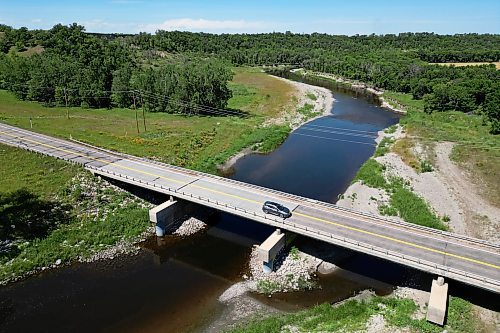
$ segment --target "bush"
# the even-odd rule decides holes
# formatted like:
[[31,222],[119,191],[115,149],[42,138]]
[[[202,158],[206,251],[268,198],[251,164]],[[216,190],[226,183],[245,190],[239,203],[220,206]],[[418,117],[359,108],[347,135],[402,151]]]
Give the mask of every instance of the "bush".
[[426,160],[424,160],[420,162],[420,171],[423,173],[427,172],[431,172],[434,171],[432,164],[428,161]]

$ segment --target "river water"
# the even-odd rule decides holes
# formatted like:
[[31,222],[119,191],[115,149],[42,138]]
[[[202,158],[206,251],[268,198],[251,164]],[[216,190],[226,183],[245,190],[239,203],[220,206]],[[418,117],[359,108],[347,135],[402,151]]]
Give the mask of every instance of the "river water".
[[[206,231],[192,237],[180,239],[168,235],[160,245],[153,239],[145,242],[139,255],[109,261],[74,265],[49,272],[0,288],[0,332],[101,332],[191,332],[202,331],[224,311],[224,305],[216,300],[227,288],[239,281],[246,270],[251,245],[262,242],[273,230],[269,227],[226,214],[220,214],[212,218]],[[373,98],[360,92],[354,92],[331,86],[336,100],[332,115],[312,121],[293,132],[283,145],[268,155],[252,154],[240,159],[234,166],[231,178],[329,202],[335,202],[339,194],[343,193],[360,167],[373,153],[376,132],[398,122],[399,116],[379,107]],[[339,301],[367,287],[386,293],[376,281],[392,282],[408,276],[408,271],[399,266],[366,256],[355,255],[338,272],[318,279],[322,289],[318,291],[276,295],[270,298],[254,296],[269,306],[288,311],[298,309],[318,303]],[[296,243],[299,248],[328,251],[328,245],[304,238],[298,237]]]

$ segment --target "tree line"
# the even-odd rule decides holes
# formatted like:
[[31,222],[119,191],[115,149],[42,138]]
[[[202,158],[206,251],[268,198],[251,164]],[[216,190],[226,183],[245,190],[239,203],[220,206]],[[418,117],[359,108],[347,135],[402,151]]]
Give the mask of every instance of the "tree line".
[[[98,108],[142,106],[153,112],[186,113],[197,114],[208,110],[207,108],[225,108],[232,94],[226,84],[232,77],[232,72],[226,62],[215,58],[189,58],[171,63],[163,63],[155,68],[141,64],[133,48],[118,40],[112,40],[85,33],[84,27],[75,24],[65,26],[58,24],[48,31],[20,29],[11,29],[1,25],[0,49],[5,52],[0,52],[0,83],[3,88],[11,90],[20,99],[37,101],[50,105],[62,105]],[[20,55],[19,52],[34,45],[43,45],[43,52],[29,56]],[[135,91],[141,91],[140,97]]]
[[[144,103],[150,111],[173,112],[200,112],[195,104],[224,109],[231,94],[226,82],[232,77],[226,62],[236,65],[296,64],[311,70],[335,74],[350,79],[362,81],[380,88],[412,94],[416,99],[424,99],[426,112],[453,110],[483,114],[489,122],[493,133],[500,133],[500,113],[497,102],[500,85],[500,72],[492,65],[473,67],[449,67],[433,65],[428,62],[500,61],[500,34],[471,34],[439,35],[432,33],[408,33],[381,35],[338,36],[323,34],[266,33],[262,34],[220,34],[158,31],[154,34],[142,33],[134,35],[86,34],[83,27],[74,24],[69,26],[56,25],[50,31],[18,29],[0,25],[0,81],[20,97],[49,103],[79,105],[94,107],[127,106],[134,102],[134,96],[122,91],[139,90],[150,92],[135,103]],[[160,62],[159,67],[145,64],[144,59],[152,57],[159,51],[172,55],[184,55],[171,62]],[[16,55],[22,48],[41,44],[45,50],[42,54],[26,58]]]
[[362,81],[377,87],[399,92],[411,93],[415,99],[424,99],[426,112],[453,110],[483,114],[490,123],[492,133],[500,133],[500,109],[497,102],[500,89],[500,72],[496,70],[494,64],[475,67],[450,67],[433,65],[428,62],[491,62],[500,60],[500,35],[490,34],[471,34],[439,35],[432,33],[404,33],[397,35],[371,35],[337,36],[316,33],[310,34],[276,33],[254,34],[223,34],[219,35],[203,33],[157,31],[155,35],[143,33],[122,38],[124,42],[142,49],[155,49],[175,53],[192,52],[211,56],[216,55],[238,65],[295,64],[311,70],[335,74],[349,79]]

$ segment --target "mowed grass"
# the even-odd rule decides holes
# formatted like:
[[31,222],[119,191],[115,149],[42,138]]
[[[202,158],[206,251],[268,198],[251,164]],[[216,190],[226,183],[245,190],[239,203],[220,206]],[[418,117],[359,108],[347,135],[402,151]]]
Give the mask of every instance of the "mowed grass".
[[78,172],[79,167],[57,159],[32,153],[16,148],[0,144],[0,193],[6,193],[15,191],[24,188],[44,198],[51,197],[67,184],[70,179]]
[[492,64],[495,65],[496,69],[499,70],[500,70],[500,62],[458,62],[454,63],[429,63],[431,64],[445,66],[452,66],[459,67],[474,66],[488,65]]
[[274,147],[283,141],[288,131],[287,126],[273,126],[265,128],[259,128],[264,121],[294,106],[291,97],[294,88],[287,83],[252,68],[236,68],[234,80],[230,84],[234,96],[229,102],[228,107],[248,112],[248,118],[229,117],[185,116],[160,113],[146,113],[146,121],[147,131],[144,130],[140,111],[139,120],[140,133],[138,133],[134,111],[129,109],[93,109],[69,108],[70,120],[66,116],[67,109],[63,107],[44,107],[38,103],[21,101],[8,91],[0,91],[0,121],[13,125],[29,129],[31,116],[34,131],[67,139],[71,137],[91,144],[126,153],[158,159],[164,162],[208,172],[216,172],[216,166],[246,147],[259,143],[264,147]]
[[432,144],[436,142],[450,141],[455,143],[451,158],[467,171],[480,190],[483,197],[495,206],[500,207],[500,188],[497,183],[500,178],[500,136],[490,134],[488,125],[480,115],[468,115],[457,111],[437,112],[427,114],[423,112],[423,102],[419,100],[414,100],[410,94],[387,92],[383,93],[396,100],[407,107],[408,113],[401,119],[401,123],[405,125],[410,138],[420,141],[425,144]]

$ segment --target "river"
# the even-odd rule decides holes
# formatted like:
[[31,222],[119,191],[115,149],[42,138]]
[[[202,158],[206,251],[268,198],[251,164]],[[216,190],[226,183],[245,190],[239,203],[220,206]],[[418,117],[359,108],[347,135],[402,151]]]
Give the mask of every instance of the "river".
[[[273,230],[269,227],[221,213],[212,218],[206,231],[192,237],[181,239],[169,236],[159,245],[155,238],[144,242],[140,255],[87,264],[78,264],[52,271],[0,288],[0,332],[100,332],[192,332],[203,331],[224,314],[225,306],[217,300],[220,294],[236,282],[241,281],[252,245],[263,241]],[[247,155],[235,163],[231,178],[328,202],[335,202],[348,186],[359,168],[373,153],[376,132],[398,122],[399,116],[379,107],[373,96],[336,87],[331,87],[336,100],[331,115],[314,120],[295,130],[278,149],[267,155],[255,154]],[[268,306],[287,311],[298,309],[318,303],[339,301],[367,287],[385,293],[389,291],[380,289],[374,281],[378,279],[391,282],[409,274],[399,266],[373,258],[358,255],[353,257],[339,272],[320,278],[321,291],[279,294],[271,298],[251,296]],[[330,245],[299,237],[295,242],[299,248],[326,248]]]

